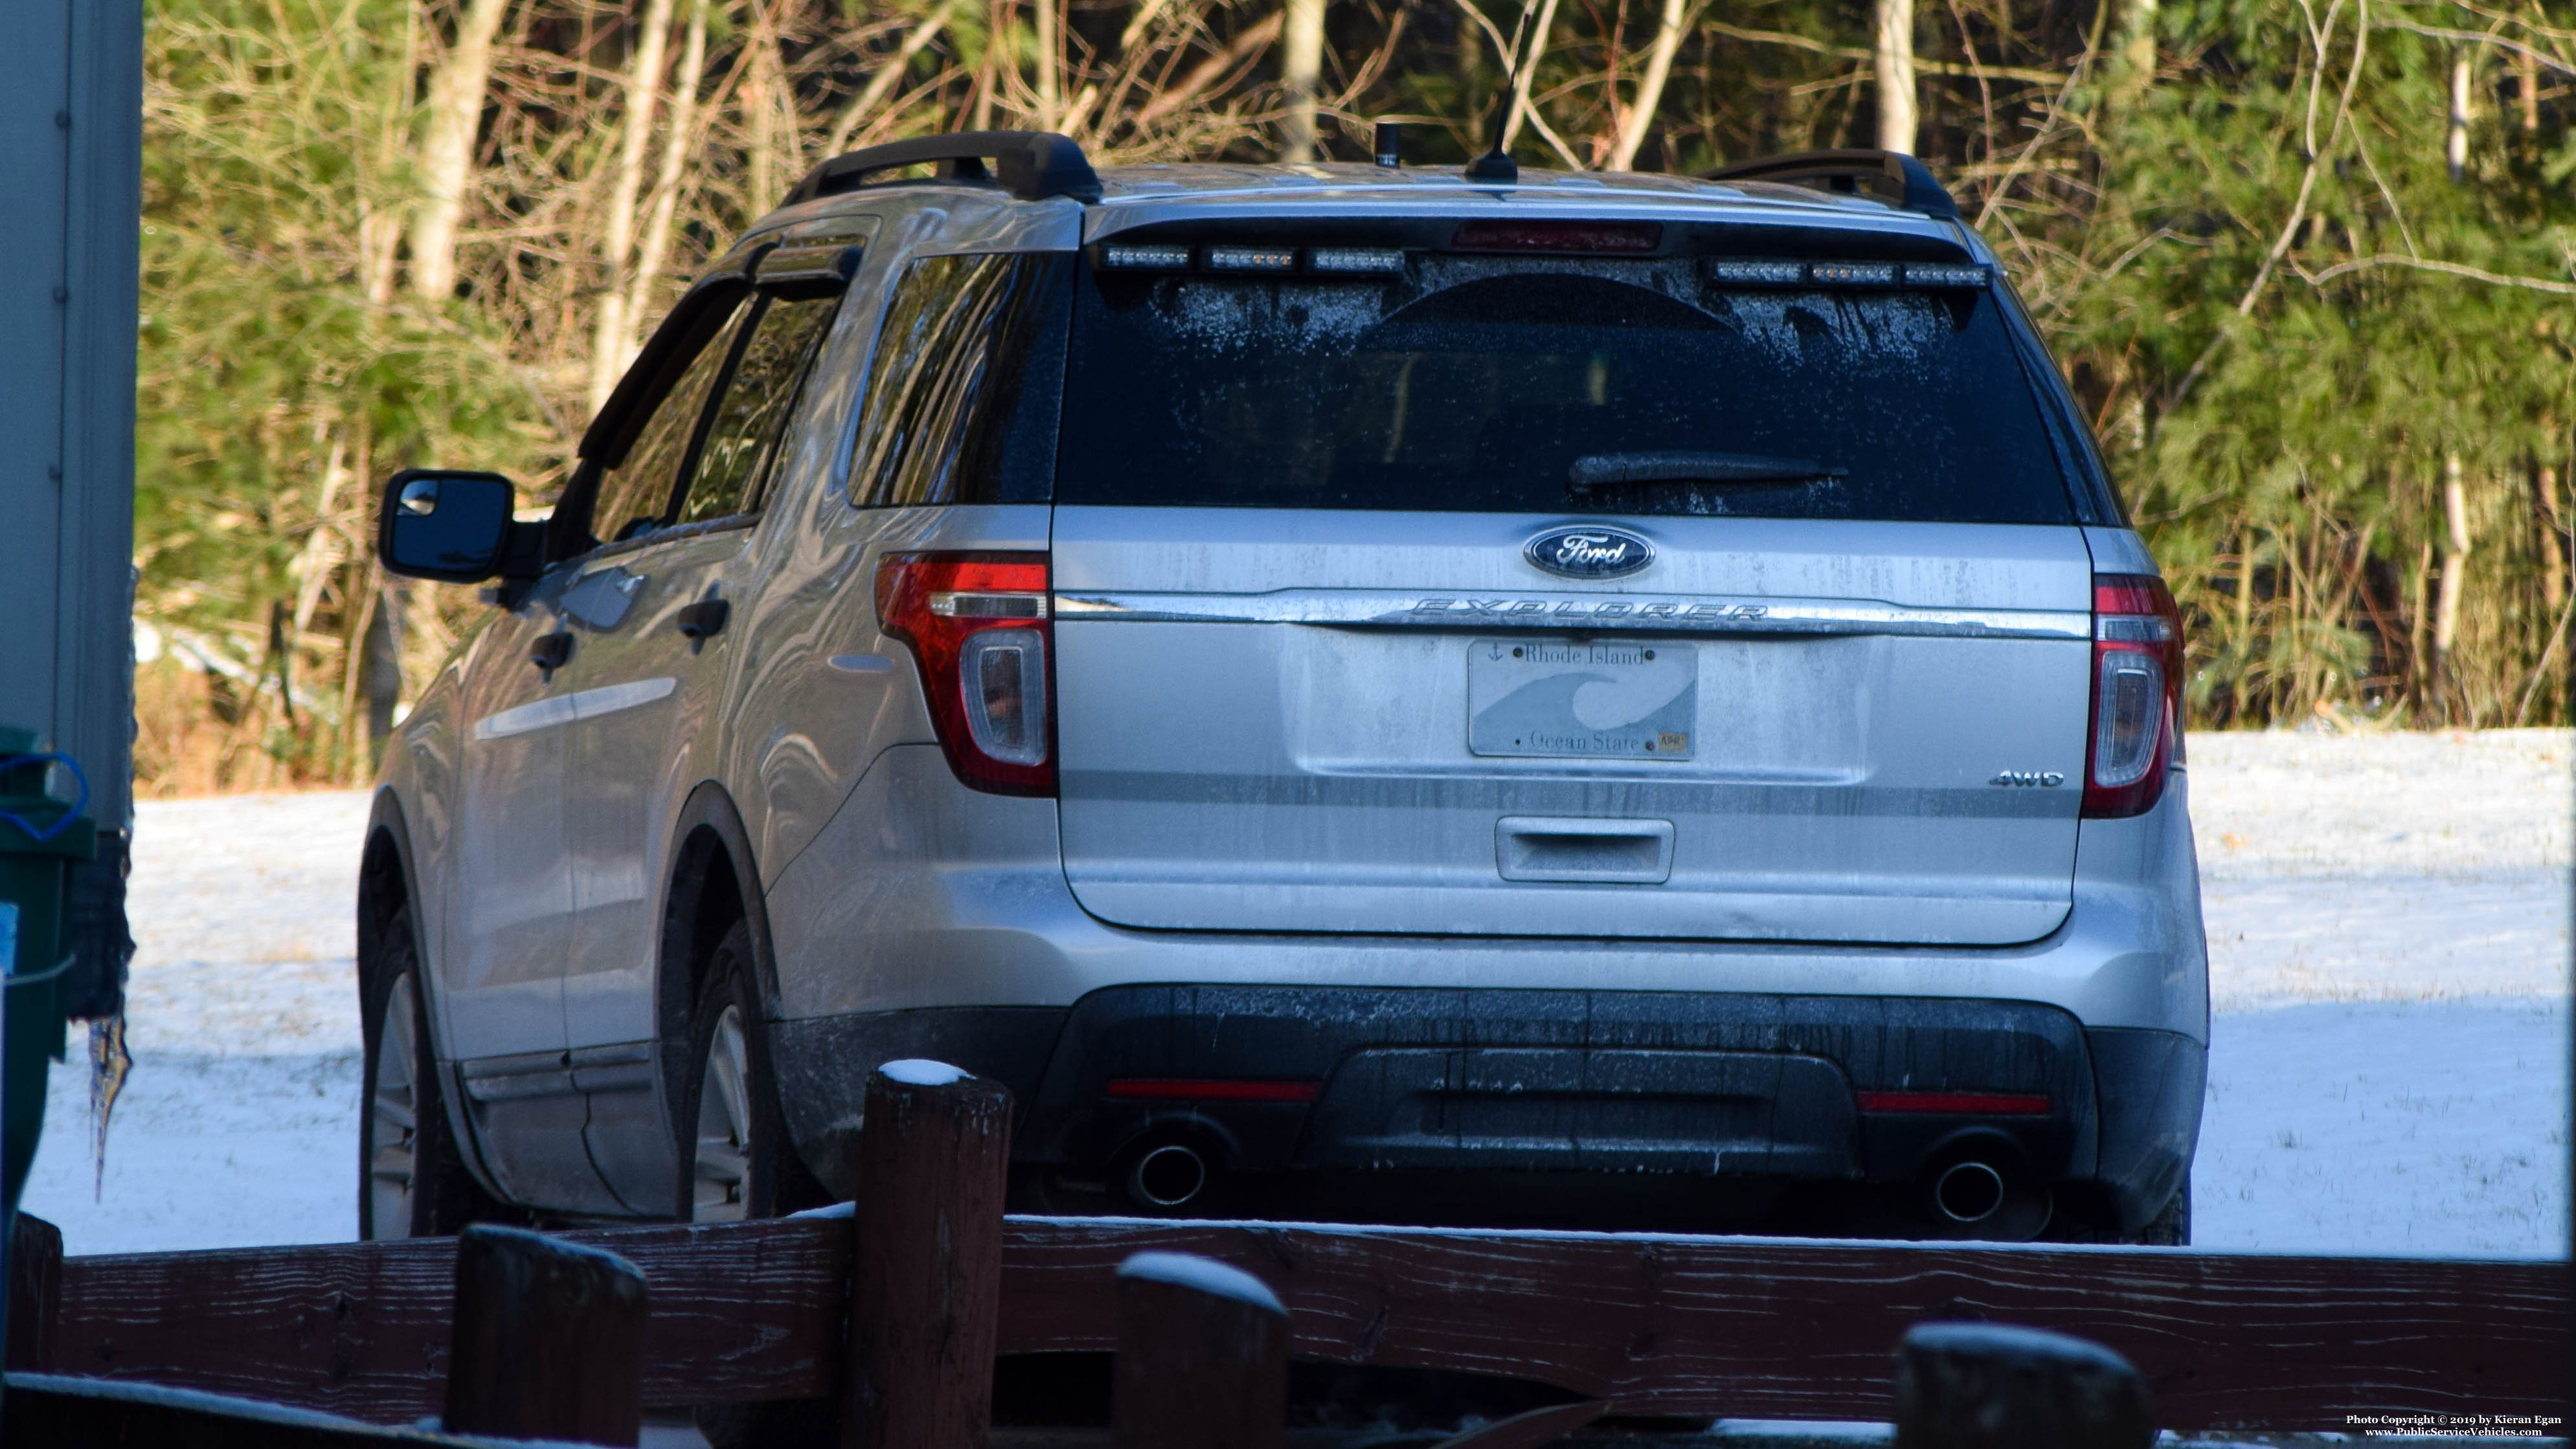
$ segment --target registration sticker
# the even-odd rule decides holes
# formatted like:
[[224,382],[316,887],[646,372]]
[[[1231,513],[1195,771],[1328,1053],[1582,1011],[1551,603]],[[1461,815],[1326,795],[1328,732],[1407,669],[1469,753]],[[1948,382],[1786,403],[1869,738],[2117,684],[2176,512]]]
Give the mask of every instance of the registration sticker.
[[1690,759],[1694,752],[1698,675],[1695,646],[1675,643],[1545,640],[1523,638],[1471,640],[1468,653],[1469,748],[1477,755],[1507,757]]

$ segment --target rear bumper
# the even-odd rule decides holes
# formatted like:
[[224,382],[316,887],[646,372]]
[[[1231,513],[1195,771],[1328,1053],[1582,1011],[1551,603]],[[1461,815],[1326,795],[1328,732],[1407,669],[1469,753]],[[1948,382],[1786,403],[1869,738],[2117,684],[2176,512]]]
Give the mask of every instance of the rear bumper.
[[[2063,1009],[2022,1002],[1755,994],[1164,985],[1109,987],[1062,1009],[948,1008],[775,1024],[774,1042],[792,1134],[831,1187],[850,1191],[859,1098],[869,1069],[895,1056],[936,1055],[1010,1084],[1023,1104],[1013,1157],[1030,1169],[1104,1182],[1149,1145],[1184,1140],[1232,1175],[1608,1174],[1900,1185],[1967,1153],[2014,1166],[2038,1183],[2085,1185],[2127,1229],[2143,1224],[2172,1195],[2196,1143],[2205,1048],[2176,1032],[2086,1029]],[[1969,1093],[2009,1099],[2022,1111],[1868,1110],[1887,1094]],[[1245,1100],[1188,1083],[1263,1083],[1270,1100]]]

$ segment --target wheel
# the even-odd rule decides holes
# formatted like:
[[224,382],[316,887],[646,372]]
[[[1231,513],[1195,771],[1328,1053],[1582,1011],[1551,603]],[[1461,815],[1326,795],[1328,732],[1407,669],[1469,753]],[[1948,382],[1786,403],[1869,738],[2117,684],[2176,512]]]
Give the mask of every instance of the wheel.
[[2191,1242],[2191,1178],[2187,1169],[2173,1197],[2157,1216],[2135,1233],[2126,1237],[2123,1241],[2141,1245],[2170,1246],[2189,1246]]
[[[685,1060],[692,1065],[673,1102],[679,1140],[674,1215],[685,1221],[712,1222],[771,1217],[829,1201],[829,1195],[798,1158],[787,1136],[766,1049],[752,946],[747,924],[735,923],[710,955],[698,1002],[692,1013]],[[693,1415],[700,1432],[715,1449],[797,1449],[838,1444],[836,1405],[827,1400],[698,1407]]]
[[364,1111],[360,1123],[359,1237],[370,1240],[453,1234],[473,1221],[514,1221],[518,1215],[483,1191],[470,1175],[450,1127],[434,1068],[411,925],[406,909],[387,923],[381,955],[362,975]]
[[769,1065],[748,925],[738,922],[723,937],[708,960],[704,984],[692,1016],[686,1061],[694,1064],[673,1105],[680,1136],[674,1215],[685,1221],[709,1222],[771,1217],[829,1200],[790,1145]]

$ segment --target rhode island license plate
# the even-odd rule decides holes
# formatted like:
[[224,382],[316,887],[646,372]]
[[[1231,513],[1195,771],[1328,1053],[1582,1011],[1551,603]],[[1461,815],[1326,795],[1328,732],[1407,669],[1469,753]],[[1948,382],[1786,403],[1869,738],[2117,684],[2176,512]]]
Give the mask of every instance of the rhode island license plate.
[[1469,747],[1478,756],[1687,759],[1693,757],[1698,677],[1695,646],[1669,643],[1578,642],[1527,638],[1472,640],[1468,660]]

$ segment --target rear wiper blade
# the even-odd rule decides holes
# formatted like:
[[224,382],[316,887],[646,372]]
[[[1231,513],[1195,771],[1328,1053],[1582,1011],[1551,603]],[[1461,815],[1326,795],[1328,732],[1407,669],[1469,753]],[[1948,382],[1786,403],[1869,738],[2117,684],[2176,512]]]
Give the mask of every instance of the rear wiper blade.
[[1623,485],[1660,484],[1811,482],[1842,478],[1847,471],[1804,458],[1705,452],[1640,452],[1585,455],[1576,459],[1570,470],[1569,488],[1580,491]]

